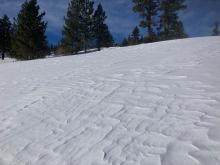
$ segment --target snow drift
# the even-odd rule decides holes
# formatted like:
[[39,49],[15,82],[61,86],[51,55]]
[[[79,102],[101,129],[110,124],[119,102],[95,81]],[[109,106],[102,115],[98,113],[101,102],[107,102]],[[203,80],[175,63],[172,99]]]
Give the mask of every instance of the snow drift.
[[0,65],[0,165],[7,165],[210,165],[220,165],[220,37],[207,37],[163,42],[122,48],[112,48],[85,55],[54,58],[24,62],[6,63]]

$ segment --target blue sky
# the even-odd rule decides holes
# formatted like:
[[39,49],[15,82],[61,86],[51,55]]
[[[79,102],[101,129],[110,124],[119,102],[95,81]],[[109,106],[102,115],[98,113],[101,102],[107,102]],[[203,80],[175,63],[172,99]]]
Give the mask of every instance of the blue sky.
[[[212,26],[217,20],[220,24],[220,0],[185,0],[188,7],[186,10],[180,13],[181,19],[184,23],[186,32],[188,33],[190,37],[207,36],[211,34]],[[129,34],[136,25],[138,25],[139,19],[139,15],[132,11],[132,0],[95,0],[96,4],[100,2],[103,6],[106,11],[108,17],[107,22],[112,33],[116,41],[120,41]],[[61,35],[63,23],[63,18],[66,12],[68,5],[69,0],[38,0],[40,6],[42,11],[46,11],[45,19],[48,23],[47,36],[50,43],[57,43],[61,39]],[[25,0],[0,0],[0,15],[7,14],[11,19],[16,16],[19,10],[21,5]]]

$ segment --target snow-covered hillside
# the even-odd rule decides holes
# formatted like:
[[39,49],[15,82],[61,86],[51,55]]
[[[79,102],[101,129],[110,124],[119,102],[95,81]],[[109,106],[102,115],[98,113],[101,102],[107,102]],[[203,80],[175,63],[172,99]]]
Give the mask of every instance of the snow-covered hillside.
[[3,61],[1,58],[1,53],[0,56],[0,64],[8,63],[12,62],[16,62],[16,59],[9,58],[5,58]]
[[62,57],[31,61],[0,64],[0,165],[7,165],[220,165],[220,37],[207,37],[172,41],[121,48],[112,48],[85,55]]

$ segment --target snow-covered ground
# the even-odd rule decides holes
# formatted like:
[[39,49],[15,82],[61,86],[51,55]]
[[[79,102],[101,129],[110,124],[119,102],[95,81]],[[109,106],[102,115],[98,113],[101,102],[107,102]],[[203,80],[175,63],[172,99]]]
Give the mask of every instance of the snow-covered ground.
[[0,64],[0,165],[220,165],[220,37],[207,37],[172,41],[121,48],[111,48],[85,55],[62,57],[31,61]]
[[7,63],[16,62],[16,60],[11,58],[7,58],[7,56],[3,61],[1,58],[1,53],[0,56],[0,64]]

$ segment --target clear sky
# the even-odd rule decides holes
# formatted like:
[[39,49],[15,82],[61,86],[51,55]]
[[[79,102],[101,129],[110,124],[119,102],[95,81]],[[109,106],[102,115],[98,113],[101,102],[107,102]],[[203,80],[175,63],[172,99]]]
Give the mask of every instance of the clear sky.
[[[213,24],[217,21],[220,23],[220,0],[185,0],[188,7],[185,11],[180,14],[182,20],[185,26],[185,30],[190,37],[207,36],[211,34]],[[135,26],[139,24],[139,16],[132,11],[132,0],[94,0],[96,4],[100,2],[103,6],[106,11],[108,17],[107,22],[112,33],[116,41],[120,41],[130,33]],[[68,5],[69,0],[38,0],[40,6],[42,11],[46,11],[45,19],[48,23],[47,36],[50,43],[57,43],[61,38],[61,34],[64,21],[63,22],[63,17],[65,16]],[[0,0],[0,15],[7,14],[11,19],[16,16],[19,10],[21,5],[25,0]]]

